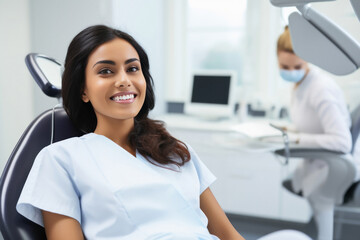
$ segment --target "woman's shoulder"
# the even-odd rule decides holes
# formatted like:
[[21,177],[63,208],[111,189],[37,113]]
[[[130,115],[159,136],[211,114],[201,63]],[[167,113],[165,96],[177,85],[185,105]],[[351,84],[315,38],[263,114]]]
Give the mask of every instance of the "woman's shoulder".
[[87,134],[79,137],[73,137],[56,142],[45,147],[37,154],[35,161],[40,165],[44,160],[50,164],[60,165],[65,167],[67,169],[71,169],[76,165],[83,165],[85,160],[83,159],[88,159],[91,157],[91,153],[87,144],[87,140],[88,138]]
[[310,81],[311,86],[318,89],[320,90],[323,89],[331,90],[329,89],[338,89],[340,88],[337,84],[335,80],[335,79],[328,75],[324,72],[318,69],[312,69],[311,72],[312,81]]
[[201,160],[199,156],[195,150],[191,147],[191,145],[185,142],[183,142],[186,148],[188,149],[190,156],[189,162],[192,164],[194,164],[195,166],[199,163],[197,162],[201,162]]
[[73,147],[73,146],[81,143],[81,138],[83,137],[72,137],[70,138],[69,138],[55,142],[47,147],[50,148],[66,148]]
[[86,139],[86,135],[84,135],[84,136],[68,138],[57,142],[55,142],[45,147],[41,150],[41,152],[45,152],[49,155],[55,155],[68,154],[66,155],[78,153],[84,148],[84,140]]
[[307,91],[309,91],[309,96],[315,100],[327,99],[340,98],[342,97],[342,91],[340,87],[332,77],[331,77],[319,70],[311,70],[313,71],[312,75],[312,79],[310,79],[309,84]]

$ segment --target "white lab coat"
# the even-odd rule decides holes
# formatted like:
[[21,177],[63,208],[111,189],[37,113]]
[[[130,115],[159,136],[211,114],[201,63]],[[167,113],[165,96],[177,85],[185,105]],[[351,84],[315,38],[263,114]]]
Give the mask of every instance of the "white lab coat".
[[[290,114],[291,119],[295,127],[298,132],[297,137],[300,141],[300,146],[308,148],[321,148],[345,153],[349,153],[351,149],[352,143],[350,131],[351,121],[350,115],[346,105],[343,93],[334,80],[326,76],[316,69],[311,69],[301,84],[293,90],[291,99]],[[298,191],[302,190],[304,196],[307,197],[325,180],[328,170],[327,164],[321,160],[314,159],[303,161],[295,171],[292,182],[295,190]]]
[[36,158],[17,204],[17,209],[19,213],[38,224],[43,225],[41,210],[45,210],[74,218],[80,223],[86,239],[107,240],[133,239],[180,240],[196,239],[209,240],[219,239],[209,233],[207,227],[207,218],[200,208],[199,201],[200,194],[216,179],[189,146],[192,159],[178,170],[175,166],[176,171],[157,166],[151,163],[137,152],[135,157],[106,137],[91,133],[78,138],[71,138],[51,145],[43,149]]

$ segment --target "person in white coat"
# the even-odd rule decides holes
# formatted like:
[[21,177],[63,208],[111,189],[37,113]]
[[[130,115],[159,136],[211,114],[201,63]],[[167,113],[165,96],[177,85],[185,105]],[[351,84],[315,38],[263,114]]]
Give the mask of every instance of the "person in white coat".
[[[351,120],[342,91],[335,81],[314,67],[309,66],[307,62],[295,55],[292,46],[289,29],[286,27],[284,32],[279,36],[277,44],[277,54],[281,77],[286,81],[293,83],[293,87],[290,106],[290,118],[295,128],[295,132],[289,131],[289,136],[293,143],[306,148],[320,148],[345,153],[351,152],[352,142],[350,130]],[[332,204],[330,199],[320,198],[316,193],[317,188],[324,182],[328,173],[328,166],[323,160],[315,159],[306,159],[297,167],[293,174],[291,181],[292,190],[308,199],[311,206],[315,214],[316,222],[323,221],[333,216],[322,215],[327,213],[326,209]],[[326,233],[326,229],[319,228],[319,235],[324,239],[331,239]]]

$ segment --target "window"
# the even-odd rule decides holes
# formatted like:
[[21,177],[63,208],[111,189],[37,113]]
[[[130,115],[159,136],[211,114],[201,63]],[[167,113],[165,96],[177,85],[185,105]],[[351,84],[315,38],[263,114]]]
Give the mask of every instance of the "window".
[[217,69],[235,70],[237,73],[237,83],[241,84],[241,77],[243,57],[244,52],[242,48],[246,30],[246,16],[245,18],[247,0],[187,0],[187,67],[190,72],[198,70],[209,69]]
[[184,1],[166,0],[167,30],[166,51],[167,55],[166,80],[166,97],[167,101],[184,102],[189,98],[189,83],[192,72],[202,70],[232,70],[237,73],[236,96],[236,101],[261,101],[272,105],[275,99],[279,99],[279,78],[276,54],[276,41],[283,28],[281,17],[281,10],[271,5],[270,1],[229,0],[190,0]]

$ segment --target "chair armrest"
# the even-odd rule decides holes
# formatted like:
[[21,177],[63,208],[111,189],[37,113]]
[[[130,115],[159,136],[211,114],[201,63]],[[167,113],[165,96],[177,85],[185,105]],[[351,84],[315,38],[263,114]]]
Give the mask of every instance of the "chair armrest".
[[[318,159],[324,160],[328,164],[329,168],[329,172],[327,178],[322,185],[320,185],[318,193],[322,196],[335,200],[334,204],[341,204],[346,191],[354,181],[356,174],[356,168],[351,155],[338,152],[321,149],[310,149],[294,148],[290,148],[290,157],[293,158]],[[286,156],[285,149],[281,149],[274,152],[278,155],[282,156]]]

